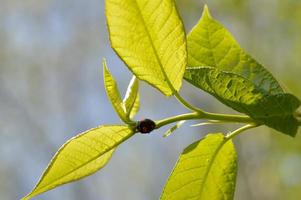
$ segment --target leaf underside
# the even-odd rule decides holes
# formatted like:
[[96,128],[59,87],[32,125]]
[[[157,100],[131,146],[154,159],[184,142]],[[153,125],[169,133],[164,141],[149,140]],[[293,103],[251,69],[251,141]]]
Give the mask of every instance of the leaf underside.
[[106,14],[110,40],[112,47],[115,51],[137,78],[145,81],[162,92],[164,95],[169,96],[180,89],[187,61],[186,40],[183,25],[178,15],[175,4],[173,0],[110,0],[106,0]]
[[198,199],[207,200],[232,200],[234,196],[237,170],[237,157],[234,146],[231,140],[226,142],[224,135],[220,133],[215,134],[208,134],[205,138],[190,145],[184,150],[179,159],[164,188],[161,198],[161,200],[200,200]]
[[125,109],[127,117],[131,119],[134,117],[139,110],[140,104],[139,89],[139,83],[138,79],[134,76],[133,76],[128,87],[126,94],[123,100],[123,105]]
[[71,139],[64,144],[55,155],[35,187],[23,200],[29,199],[41,193],[45,192],[63,184],[78,180],[94,173],[103,167],[109,161],[117,146],[133,135],[134,133],[129,127],[120,125],[105,125],[87,131]]
[[294,115],[295,111],[300,105],[300,101],[294,96],[290,94],[284,93],[282,89],[274,77],[260,64],[256,61],[243,50],[228,31],[218,22],[211,17],[207,7],[205,7],[202,18],[189,34],[187,39],[188,49],[188,66],[186,69],[184,77],[188,82],[201,89],[211,94],[223,103],[237,111],[247,114],[260,124],[264,124],[283,133],[293,136],[297,133],[298,123]]
[[140,108],[140,96],[138,93],[137,96],[136,96],[134,104],[131,110],[130,111],[129,115],[130,119],[133,119],[139,110]]
[[236,74],[221,71],[216,68],[210,67],[201,67],[199,68],[188,68],[185,75],[187,81],[209,93],[216,97],[220,101],[226,105],[238,111],[248,115],[258,122],[266,125],[279,131],[292,136],[295,136],[298,128],[298,120],[292,115],[300,105],[299,99],[290,94],[282,93],[271,95],[254,86],[250,81]]

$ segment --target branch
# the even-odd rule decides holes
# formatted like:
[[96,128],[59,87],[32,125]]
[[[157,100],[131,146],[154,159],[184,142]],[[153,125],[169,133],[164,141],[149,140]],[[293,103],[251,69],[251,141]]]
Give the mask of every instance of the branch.
[[175,91],[174,95],[179,102],[183,104],[186,108],[192,111],[194,111],[200,113],[204,113],[204,111],[194,106],[189,103],[181,96],[180,95],[179,93]]

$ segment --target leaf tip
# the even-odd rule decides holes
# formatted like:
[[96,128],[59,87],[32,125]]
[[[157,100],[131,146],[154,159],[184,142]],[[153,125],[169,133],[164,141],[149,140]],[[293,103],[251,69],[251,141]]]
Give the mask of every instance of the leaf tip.
[[108,70],[107,69],[106,59],[104,57],[102,60],[102,65],[104,69],[104,70]]
[[211,18],[213,17],[211,15],[207,4],[205,4],[203,10],[203,12],[202,17]]
[[30,200],[32,196],[31,197],[31,193],[28,194],[20,199],[21,200]]
[[[106,77],[108,76],[111,77],[111,75],[107,65],[106,59],[104,57],[102,61],[103,69],[103,76]],[[104,79],[105,81],[105,78]]]

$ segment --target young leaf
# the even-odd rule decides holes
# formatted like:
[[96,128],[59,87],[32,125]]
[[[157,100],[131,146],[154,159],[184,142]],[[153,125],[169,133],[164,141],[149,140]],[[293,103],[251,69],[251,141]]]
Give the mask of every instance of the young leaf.
[[176,124],[166,131],[163,135],[163,137],[168,137],[170,135],[176,130],[182,126],[185,122],[185,120],[183,120],[176,123]]
[[115,51],[126,64],[131,71],[136,75],[138,79],[145,81],[162,92],[164,95],[169,96],[180,89],[187,61],[186,40],[183,25],[178,15],[175,4],[173,0],[106,0],[106,14],[110,40],[112,47]]
[[200,140],[190,145],[184,150],[166,184],[161,197],[161,200],[185,200],[189,199],[218,200],[229,200],[233,199],[234,195],[237,170],[237,157],[234,145],[231,140],[227,141],[222,133],[216,134],[209,134],[202,140]]
[[272,75],[260,64],[245,52],[234,39],[230,32],[219,23],[211,17],[207,6],[205,6],[201,19],[189,34],[187,39],[188,57],[188,66],[191,67],[207,66],[214,67],[226,72],[231,72],[239,75],[251,81],[254,85],[271,94],[275,94],[282,93],[283,91],[278,83]]
[[292,136],[295,136],[298,128],[298,122],[294,115],[295,111],[300,105],[300,101],[293,95],[285,93],[273,94],[269,94],[257,87],[250,81],[239,75],[228,72],[224,72],[212,67],[202,67],[198,68],[194,67],[195,68],[187,68],[186,71],[185,76],[188,81],[197,87],[211,94],[223,103],[240,112],[247,114],[260,124],[264,124],[279,131]]
[[118,89],[117,84],[113,77],[110,73],[107,67],[106,61],[104,59],[103,61],[103,69],[104,83],[107,94],[112,104],[114,109],[120,118],[120,119],[126,123],[130,122],[129,121],[128,117],[127,117],[122,105],[122,101],[120,95],[120,93]]
[[108,162],[117,146],[133,135],[134,133],[129,127],[120,125],[105,125],[87,131],[71,139],[64,144],[55,155],[35,187],[23,200],[27,200],[39,194],[52,189],[63,184],[71,182],[85,177],[94,173],[103,167]]
[[134,104],[129,114],[130,119],[132,119],[136,114],[139,110],[140,108],[140,96],[138,93],[137,96],[135,100]]
[[139,80],[134,76],[133,76],[128,87],[126,94],[123,100],[123,104],[126,112],[127,118],[128,116],[131,120],[134,117],[139,110],[140,103],[139,100],[139,92],[138,94],[139,86]]

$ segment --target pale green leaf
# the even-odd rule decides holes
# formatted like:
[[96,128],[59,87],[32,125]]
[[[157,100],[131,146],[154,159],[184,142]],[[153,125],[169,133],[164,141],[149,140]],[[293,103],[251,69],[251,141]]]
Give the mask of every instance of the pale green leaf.
[[169,96],[180,89],[187,61],[186,40],[183,25],[179,17],[175,4],[173,0],[106,0],[106,14],[111,46],[132,72],[136,75],[138,79],[145,81],[161,91],[164,95]]
[[103,69],[104,83],[107,94],[112,104],[114,109],[120,118],[120,119],[126,123],[129,122],[128,118],[123,107],[123,105],[119,90],[116,82],[113,77],[110,73],[109,71],[105,60],[103,60]]
[[185,120],[184,120],[177,122],[177,123],[166,131],[163,135],[163,137],[167,137],[171,135],[174,131],[181,127],[185,122]]
[[71,139],[64,144],[55,155],[35,187],[23,200],[27,200],[41,193],[45,192],[63,184],[71,182],[82,178],[92,174],[104,167],[111,157],[117,146],[133,135],[133,131],[127,126],[117,125],[105,125],[87,131]]
[[140,103],[139,100],[139,80],[134,76],[133,76],[128,87],[126,94],[123,100],[123,105],[125,109],[127,117],[128,117],[131,119],[134,117],[139,110]]
[[166,184],[160,200],[232,200],[234,196],[237,170],[237,157],[234,145],[231,140],[227,141],[222,133],[218,133],[216,134],[209,134],[202,140],[200,140],[190,145],[184,150],[179,159]]
[[193,67],[206,66],[215,67],[223,71],[238,74],[252,82],[256,86],[266,91],[271,94],[275,94],[283,92],[280,86],[273,76],[260,64],[245,52],[234,39],[230,32],[214,19],[211,16],[206,5],[203,14],[200,20],[187,37],[188,59],[188,66]]
[[292,136],[295,136],[298,128],[298,122],[294,115],[296,109],[300,106],[300,102],[297,98],[290,94],[285,93],[269,94],[256,86],[250,81],[239,75],[228,72],[224,72],[212,67],[203,67],[197,68],[187,68],[186,71],[185,76],[188,81],[197,87],[206,91],[214,96],[223,103],[236,110],[252,117],[256,121],[261,124],[264,124],[279,131]]

